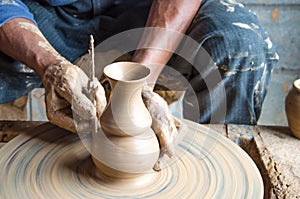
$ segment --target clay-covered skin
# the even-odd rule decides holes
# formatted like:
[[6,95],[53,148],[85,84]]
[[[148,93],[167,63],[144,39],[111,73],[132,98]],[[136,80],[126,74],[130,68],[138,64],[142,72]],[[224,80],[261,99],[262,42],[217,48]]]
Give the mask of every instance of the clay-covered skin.
[[45,99],[47,111],[47,115],[51,123],[55,124],[63,128],[71,131],[76,132],[72,115],[72,111],[77,114],[83,119],[88,120],[97,115],[100,116],[106,106],[106,99],[104,89],[96,78],[93,81],[95,92],[95,100],[96,104],[94,105],[88,97],[89,93],[87,88],[89,80],[85,73],[78,67],[66,61],[58,65],[49,66],[45,72],[43,80],[45,89]]
[[[167,102],[161,97],[156,93],[152,91],[149,87],[144,87],[142,92],[142,96],[144,103],[150,114],[152,118],[152,128],[156,134],[158,138],[160,145],[161,152],[160,153],[160,159],[166,154],[171,158],[175,153],[173,145],[175,140],[178,135],[177,127],[180,128],[180,120],[175,120],[172,114],[169,109]],[[155,170],[159,170],[161,169],[159,164],[160,160],[158,160],[154,167]]]
[[11,57],[23,63],[27,66],[34,70],[42,77],[47,67],[51,65],[58,64],[66,59],[61,56],[51,45],[46,39],[36,25],[32,22],[26,19],[20,18],[15,18],[10,20],[0,27],[0,50]]

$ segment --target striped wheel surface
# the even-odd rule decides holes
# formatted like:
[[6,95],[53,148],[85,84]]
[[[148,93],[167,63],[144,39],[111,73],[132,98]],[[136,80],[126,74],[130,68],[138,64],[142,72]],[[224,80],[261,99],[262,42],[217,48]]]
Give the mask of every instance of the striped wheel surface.
[[153,172],[155,180],[142,188],[136,188],[129,186],[122,188],[124,182],[112,182],[99,178],[88,153],[78,136],[72,134],[50,124],[44,124],[38,127],[32,132],[23,133],[4,146],[0,151],[0,174],[1,178],[0,189],[0,199],[49,199],[68,198],[72,199],[81,198],[176,198],[214,198],[218,199],[239,198],[263,198],[263,183],[259,172],[256,166],[247,154],[233,142],[212,130],[201,125],[186,121],[187,129],[187,135],[179,144],[177,148],[180,155],[173,163],[158,172]]

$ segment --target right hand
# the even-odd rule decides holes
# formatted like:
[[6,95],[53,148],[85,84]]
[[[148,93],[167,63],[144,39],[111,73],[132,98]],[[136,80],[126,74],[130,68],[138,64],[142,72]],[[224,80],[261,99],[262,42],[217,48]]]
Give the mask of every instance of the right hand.
[[[105,93],[104,89],[97,79],[90,80],[84,72],[78,67],[67,61],[63,61],[59,64],[49,66],[46,70],[43,77],[43,82],[45,89],[45,99],[47,116],[50,122],[69,131],[78,132],[78,130],[75,126],[74,113],[82,119],[80,119],[81,125],[86,127],[91,119],[96,116],[99,118],[103,112],[107,102],[106,101]],[[94,94],[94,99],[88,99],[91,91],[88,87],[89,81],[92,81]],[[76,125],[78,125],[78,121],[76,121]],[[96,102],[94,105],[92,101]]]

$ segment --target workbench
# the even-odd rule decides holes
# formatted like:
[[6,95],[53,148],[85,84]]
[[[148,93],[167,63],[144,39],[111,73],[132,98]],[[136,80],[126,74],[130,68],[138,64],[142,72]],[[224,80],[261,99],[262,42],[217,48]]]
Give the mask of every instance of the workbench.
[[[207,124],[204,125],[215,130],[219,133],[233,141],[245,150],[250,156],[256,164],[259,169],[263,179],[264,185],[264,198],[300,198],[300,151],[300,141],[291,135],[288,127],[278,126],[260,126],[238,125],[218,125]],[[0,121],[0,148],[15,137],[24,132],[29,132],[34,128],[46,122],[13,121]]]

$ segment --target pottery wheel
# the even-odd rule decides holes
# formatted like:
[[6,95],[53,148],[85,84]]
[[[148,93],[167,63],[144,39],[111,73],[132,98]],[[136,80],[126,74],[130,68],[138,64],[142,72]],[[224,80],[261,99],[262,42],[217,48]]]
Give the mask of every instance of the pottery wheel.
[[0,198],[7,199],[24,199],[28,198],[32,199],[83,198],[203,198],[244,198],[253,198],[257,199],[263,197],[263,184],[258,169],[248,155],[240,148],[228,139],[205,127],[191,122],[185,121],[188,127],[188,131],[198,131],[192,136],[186,136],[178,146],[182,151],[178,159],[161,171],[155,173],[157,179],[152,183],[141,189],[130,188],[126,189],[118,189],[118,182],[101,180],[95,176],[95,170],[90,155],[76,135],[72,134],[50,124],[45,124],[38,127],[32,132],[23,133],[4,146],[0,151],[0,174],[1,178],[0,189]]

